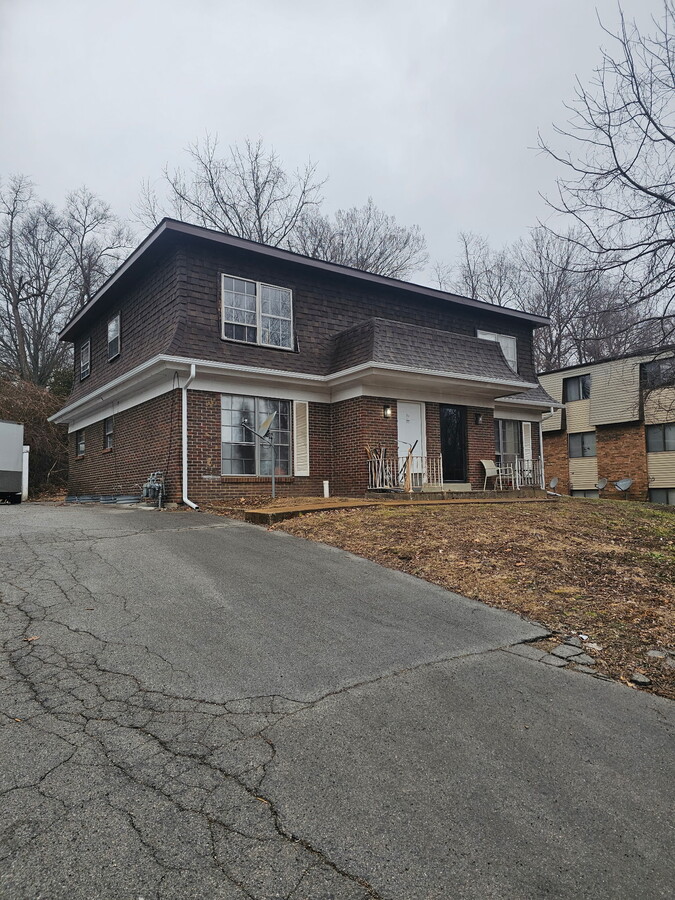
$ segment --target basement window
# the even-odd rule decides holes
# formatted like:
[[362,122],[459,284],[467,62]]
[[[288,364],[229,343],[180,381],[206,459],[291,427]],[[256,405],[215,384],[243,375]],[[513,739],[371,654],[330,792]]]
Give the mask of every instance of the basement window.
[[80,457],[85,455],[85,433],[84,429],[80,429],[75,432],[75,446],[76,456]]
[[571,490],[570,493],[572,497],[575,497],[589,499],[599,499],[599,491],[596,489],[578,489],[576,490]]
[[563,401],[564,403],[588,399],[590,398],[590,374],[584,374],[563,379]]
[[90,373],[91,342],[89,338],[80,348],[80,381],[81,381],[88,377]]
[[571,434],[568,436],[569,458],[583,458],[596,456],[596,436],[595,432],[588,432],[584,433]]
[[275,453],[275,475],[290,475],[291,423],[290,401],[222,394],[221,407],[222,474],[240,476],[244,475],[272,477],[272,452],[270,446],[256,437],[249,429],[259,430],[261,423],[272,413],[277,412],[269,434],[273,436]]
[[242,279],[222,274],[222,338],[247,343],[251,343],[283,349],[292,349],[292,292],[285,288]]
[[659,424],[646,426],[647,453],[651,453],[670,452],[675,451],[675,422],[671,423]]
[[659,488],[657,489],[649,489],[649,502],[670,505],[675,505],[675,488]]
[[108,322],[107,332],[108,354],[108,361],[112,360],[120,354],[120,315],[118,314]]

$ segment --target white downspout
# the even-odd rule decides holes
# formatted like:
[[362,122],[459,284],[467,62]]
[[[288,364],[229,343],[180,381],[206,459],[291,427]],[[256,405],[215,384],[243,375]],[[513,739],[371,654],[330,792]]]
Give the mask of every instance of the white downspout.
[[186,505],[195,510],[199,509],[198,505],[191,501],[187,496],[188,488],[188,452],[187,399],[187,390],[189,386],[194,380],[196,376],[196,364],[190,364],[190,374],[182,388],[182,502]]

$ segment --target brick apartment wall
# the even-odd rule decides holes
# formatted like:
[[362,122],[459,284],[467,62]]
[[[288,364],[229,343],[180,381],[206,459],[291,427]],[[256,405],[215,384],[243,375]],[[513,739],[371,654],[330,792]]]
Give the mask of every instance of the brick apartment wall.
[[[199,505],[270,496],[272,479],[253,476],[221,476],[221,398],[218,392],[188,391],[188,443],[189,463],[188,470],[189,498]],[[321,496],[323,492],[323,480],[329,480],[331,475],[330,436],[331,431],[330,408],[327,404],[309,403],[310,454],[310,477],[278,476],[276,480],[276,496]]]
[[545,432],[543,436],[545,469],[547,485],[554,476],[559,479],[556,491],[562,494],[569,494],[570,487],[569,476],[568,444],[566,432]]
[[[111,496],[123,494],[140,495],[143,485],[152,471],[163,470],[165,474],[168,500],[180,500],[180,419],[181,413],[180,392],[176,390],[114,415],[113,450],[103,450],[103,419],[85,428],[85,455],[77,459],[75,452],[75,433],[69,434],[69,493],[76,495],[92,495]],[[173,440],[170,436],[172,421],[174,425]]]
[[[627,476],[633,479],[633,484],[627,493],[629,500],[648,500],[648,482],[645,431],[644,424],[640,422],[596,426],[596,447],[598,470],[598,478],[605,477],[614,482]],[[547,482],[553,477],[559,477],[557,491],[564,494],[570,494],[569,475],[568,441],[566,432],[544,433],[544,451]],[[619,496],[611,484],[602,495],[607,498],[615,498]]]
[[[378,397],[357,397],[331,405],[332,463],[331,490],[334,495],[363,496],[368,489],[368,469],[365,448],[367,444],[373,447],[382,445],[386,448],[387,458],[396,458],[398,454],[397,404],[395,399]],[[384,418],[383,411],[385,406],[391,406],[392,418]]]
[[441,453],[440,414],[440,405],[437,403],[427,402],[425,405],[425,428],[426,450],[427,456],[431,458],[437,458]]
[[[648,499],[648,484],[645,427],[640,421],[614,425],[601,425],[596,427],[596,442],[598,462],[598,475],[614,481],[627,477],[632,478],[633,483],[627,494],[629,499],[644,501]],[[615,489],[611,487],[612,494],[606,491],[605,496],[617,495]]]
[[[482,489],[484,483],[485,471],[481,463],[481,459],[490,460],[495,460],[495,438],[493,409],[474,407],[467,407],[467,479],[474,489]],[[482,416],[482,424],[477,424],[476,420],[478,416]]]

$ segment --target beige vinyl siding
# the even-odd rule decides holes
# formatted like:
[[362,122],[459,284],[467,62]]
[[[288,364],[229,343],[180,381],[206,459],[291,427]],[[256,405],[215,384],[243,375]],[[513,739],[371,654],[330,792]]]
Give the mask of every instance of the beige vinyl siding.
[[645,424],[657,424],[675,421],[675,387],[667,387],[653,390],[649,392],[645,398],[644,405],[644,418]]
[[579,400],[566,404],[566,429],[568,433],[574,433],[594,431],[594,427],[591,425],[590,420],[591,400]]
[[650,488],[666,488],[675,487],[675,452],[663,452],[659,453],[647,453],[647,460],[648,482]]
[[[539,381],[548,394],[556,400],[562,403],[562,383],[563,373],[553,373],[539,376]],[[562,409],[554,409],[553,414],[542,420],[542,430],[546,432],[559,431],[562,427]]]
[[598,478],[597,457],[591,457],[589,458],[579,458],[569,459],[569,477],[571,490],[585,490],[595,488]]
[[638,420],[640,416],[640,363],[651,357],[636,357],[629,359],[622,359],[593,366],[591,377],[590,423],[594,425],[619,423]]

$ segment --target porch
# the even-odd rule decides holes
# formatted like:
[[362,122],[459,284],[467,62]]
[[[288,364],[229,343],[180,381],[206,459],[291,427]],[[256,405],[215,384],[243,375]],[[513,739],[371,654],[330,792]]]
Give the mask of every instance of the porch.
[[[441,454],[430,456],[373,456],[367,460],[368,472],[368,492],[438,493],[447,494],[472,492],[472,486],[467,482],[443,481],[443,459]],[[493,491],[517,491],[528,488],[544,489],[544,475],[542,461],[538,459],[525,459],[517,456],[507,457],[498,460],[499,475],[491,479],[494,483],[490,486]]]

